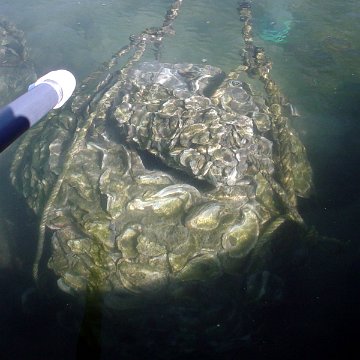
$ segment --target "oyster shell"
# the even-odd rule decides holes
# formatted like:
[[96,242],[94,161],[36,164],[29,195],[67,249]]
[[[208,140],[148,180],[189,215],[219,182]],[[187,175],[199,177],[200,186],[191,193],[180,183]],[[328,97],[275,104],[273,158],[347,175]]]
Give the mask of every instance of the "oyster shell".
[[[268,108],[264,101],[258,102],[244,83],[227,79],[221,69],[209,65],[139,62],[145,42],[155,36],[156,30],[150,30],[132,41],[138,42],[136,58],[118,72],[98,73],[92,78],[93,84],[85,83],[71,104],[59,114],[54,114],[30,131],[16,154],[11,175],[14,184],[37,214],[41,215],[40,232],[44,238],[46,228],[51,229],[51,254],[48,265],[59,278],[58,284],[64,291],[82,293],[87,289],[139,293],[165,288],[172,282],[213,278],[232,268],[235,261],[243,261],[257,245],[266,226],[287,211],[296,214],[296,203],[288,199],[286,191],[278,180],[280,171],[293,167],[294,171],[284,173],[299,194],[305,194],[309,188],[309,169],[302,144],[293,132],[290,140],[275,131],[270,117],[282,115],[276,103]],[[35,266],[35,277],[43,254],[41,241]],[[144,160],[144,152],[152,155],[151,166]],[[282,147],[273,148],[274,133]]]

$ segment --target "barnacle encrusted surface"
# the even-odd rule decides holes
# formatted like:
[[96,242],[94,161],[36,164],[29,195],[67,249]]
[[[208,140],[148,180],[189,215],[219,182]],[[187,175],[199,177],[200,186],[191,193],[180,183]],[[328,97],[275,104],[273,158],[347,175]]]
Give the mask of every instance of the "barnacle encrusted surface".
[[[233,270],[257,245],[261,237],[276,229],[287,208],[294,208],[294,203],[284,204],[287,198],[280,193],[284,191],[278,181],[279,159],[273,150],[271,112],[260,97],[256,101],[243,82],[225,79],[221,69],[209,65],[181,64],[166,64],[158,62],[143,62],[131,69],[126,78],[117,89],[117,100],[103,118],[94,116],[94,110],[100,111],[115,83],[110,81],[105,90],[89,94],[85,90],[73,102],[72,106],[49,118],[31,132],[26,142],[19,149],[12,171],[13,182],[26,198],[30,206],[40,215],[46,207],[45,226],[51,230],[51,256],[47,264],[59,277],[58,284],[64,291],[81,292],[89,288],[105,291],[140,293],[163,288],[173,281],[205,280]],[[286,145],[296,152],[287,166],[297,169],[296,174],[306,174],[296,178],[294,191],[301,195],[307,195],[310,172],[303,147],[294,132]],[[154,155],[152,166],[145,167],[141,155],[145,151]],[[92,99],[88,107],[77,105],[87,96]],[[92,120],[84,136],[80,135],[88,118]],[[60,178],[61,182],[57,191],[53,191]],[[197,178],[204,182],[191,181]]]

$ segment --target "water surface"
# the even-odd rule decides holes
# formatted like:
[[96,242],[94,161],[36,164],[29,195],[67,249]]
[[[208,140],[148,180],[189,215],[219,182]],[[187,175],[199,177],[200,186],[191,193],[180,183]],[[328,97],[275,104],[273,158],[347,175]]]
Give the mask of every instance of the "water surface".
[[[293,123],[306,147],[314,173],[314,195],[301,203],[302,214],[309,225],[325,236],[337,239],[347,246],[342,250],[322,253],[315,245],[313,253],[306,254],[309,266],[300,273],[290,264],[284,301],[276,306],[264,306],[259,314],[249,314],[250,320],[259,325],[259,333],[248,335],[243,313],[228,314],[237,299],[237,292],[220,297],[216,290],[218,283],[207,284],[203,302],[184,308],[169,308],[163,314],[156,304],[139,314],[131,310],[128,317],[137,319],[116,323],[103,323],[103,334],[87,333],[79,324],[81,320],[95,322],[99,320],[77,308],[76,302],[64,295],[47,302],[34,296],[25,309],[20,297],[32,287],[31,270],[37,221],[8,183],[7,175],[12,149],[3,153],[0,159],[1,176],[0,211],[2,231],[0,237],[2,259],[0,299],[0,354],[3,348],[3,358],[22,359],[70,359],[81,358],[93,341],[101,346],[95,348],[97,358],[140,358],[143,351],[154,358],[196,358],[221,356],[230,359],[240,355],[261,358],[269,355],[284,358],[345,357],[357,337],[352,328],[359,319],[359,300],[360,260],[358,243],[360,206],[359,168],[360,158],[359,122],[360,86],[360,3],[355,0],[338,1],[312,0],[260,0],[254,1],[255,41],[273,61],[273,77],[301,116],[294,119]],[[45,0],[33,2],[21,0],[1,0],[0,12],[24,31],[37,74],[41,75],[52,69],[65,68],[71,70],[80,81],[127,42],[130,34],[140,33],[144,28],[160,25],[170,0],[81,1],[61,1]],[[176,35],[165,40],[161,61],[207,63],[228,71],[241,62],[240,53],[242,47],[241,26],[236,11],[237,1],[186,0],[175,24]],[[278,42],[263,35],[266,31],[283,29],[284,23],[291,24]],[[204,309],[213,305],[214,328],[208,333],[208,315]],[[119,346],[106,350],[109,334],[119,337]],[[171,319],[187,324],[183,331],[172,327]],[[169,322],[161,322],[161,316]],[[225,287],[232,288],[230,281]]]

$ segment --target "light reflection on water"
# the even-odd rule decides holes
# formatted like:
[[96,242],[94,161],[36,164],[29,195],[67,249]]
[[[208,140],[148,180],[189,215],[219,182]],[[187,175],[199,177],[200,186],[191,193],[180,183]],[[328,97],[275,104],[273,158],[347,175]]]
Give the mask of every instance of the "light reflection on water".
[[[360,52],[359,27],[359,3],[355,0],[343,2],[318,0],[306,1],[263,0],[255,2],[254,16],[267,16],[278,21],[292,20],[292,27],[283,43],[268,42],[257,36],[256,43],[266,49],[267,54],[273,61],[273,76],[280,85],[286,95],[302,116],[295,121],[294,125],[300,133],[307,148],[314,170],[316,194],[314,199],[303,203],[304,217],[322,233],[345,241],[352,240],[351,246],[356,254],[360,250],[355,242],[359,230],[358,219],[360,203],[359,179],[357,165],[360,155],[359,129],[360,79],[360,69],[358,62]],[[34,4],[27,1],[3,0],[0,6],[0,14],[5,16],[25,32],[37,73],[42,74],[52,69],[62,67],[73,71],[80,81],[115,51],[128,42],[129,35],[139,33],[146,27],[159,25],[170,1],[156,0],[150,2],[145,0],[119,1],[38,1]],[[165,40],[162,60],[170,62],[206,62],[220,67],[227,71],[240,62],[239,51],[242,45],[241,36],[241,26],[235,11],[236,1],[201,0],[197,1],[185,1],[180,17],[175,22],[176,37]],[[16,275],[17,287],[2,280],[10,292],[4,295],[1,304],[13,303],[2,323],[9,324],[18,321],[22,331],[12,327],[10,333],[14,338],[8,340],[14,350],[17,336],[22,343],[31,332],[22,322],[27,318],[22,315],[17,318],[17,311],[21,310],[20,295],[30,284],[29,275]],[[68,318],[70,311],[52,312],[52,304],[41,321],[39,316],[29,316],[39,328],[34,333],[41,336],[41,327],[48,329],[51,322],[59,322],[73,330],[75,321]],[[11,211],[19,214],[20,198],[13,192],[2,194],[0,212],[2,220],[8,215],[6,203],[12,201]],[[73,349],[78,339],[61,335],[62,329],[55,326],[50,337],[53,341],[65,342],[65,348]],[[3,225],[20,235],[24,225],[18,218]],[[2,174],[6,174],[8,153],[4,153],[0,162]],[[34,339],[30,338],[24,345],[34,354],[37,350]],[[146,335],[145,331],[138,330],[140,335],[133,329],[128,334],[130,344],[136,336]],[[268,320],[276,323],[279,310],[275,308],[271,315],[267,314]],[[36,224],[33,218],[26,225],[29,235]],[[23,268],[29,268],[29,257],[15,260],[23,263]],[[33,251],[27,241],[22,246],[22,253]],[[355,266],[352,281],[358,280],[359,268]],[[2,175],[1,188],[7,188],[6,179]],[[321,317],[317,324],[322,331],[325,326]],[[304,283],[305,291],[314,291],[311,285]],[[347,257],[351,270],[355,258]],[[126,341],[126,330],[121,333],[122,341]],[[150,311],[155,313],[160,310],[154,306]],[[194,305],[194,318],[199,309]],[[342,299],[346,296],[341,293],[338,298]],[[291,308],[286,310],[291,318]],[[330,310],[331,304],[324,300]],[[181,311],[176,316],[185,316]],[[282,321],[289,321],[285,315]],[[237,339],[240,343],[247,339]],[[6,236],[2,231],[0,238]],[[14,264],[15,269],[22,266]],[[339,292],[349,290],[340,288]],[[69,302],[69,307],[76,306]]]

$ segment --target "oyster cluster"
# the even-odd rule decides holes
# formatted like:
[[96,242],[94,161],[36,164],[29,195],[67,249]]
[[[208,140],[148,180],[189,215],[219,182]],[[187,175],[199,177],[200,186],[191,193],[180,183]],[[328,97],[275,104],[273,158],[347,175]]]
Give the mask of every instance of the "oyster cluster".
[[[261,167],[269,173],[273,173],[272,154],[272,143],[260,134],[270,129],[270,122],[266,114],[260,112],[252,97],[244,90],[240,81],[231,81],[214,97],[209,96],[215,88],[216,81],[221,78],[222,70],[209,66],[202,67],[198,65],[186,64],[177,65],[154,63],[143,63],[139,68],[129,74],[133,91],[124,98],[114,114],[120,125],[141,148],[149,151],[160,158],[169,166],[185,171],[190,175],[208,182],[226,193],[231,190],[232,195],[238,188],[240,198],[245,194],[246,201],[256,193],[253,186],[246,186],[250,153],[257,159]],[[252,188],[247,195],[245,188]]]
[[11,23],[3,17],[0,17],[0,106],[2,106],[9,102],[26,90],[26,86],[33,82],[36,78],[33,66],[29,60],[26,44],[23,32],[15,27],[15,25]]
[[[58,277],[58,286],[66,292],[81,293],[88,289],[104,292],[141,293],[163,289],[178,281],[207,280],[238,269],[240,263],[252,252],[258,254],[262,244],[286,218],[288,208],[295,210],[293,204],[284,203],[287,199],[278,180],[279,159],[273,150],[271,112],[262,98],[256,100],[244,83],[226,78],[220,69],[209,65],[179,64],[168,64],[157,62],[140,62],[130,70],[125,80],[121,82],[107,81],[107,87],[100,87],[91,93],[87,84],[70,106],[58,114],[54,114],[30,131],[18,150],[12,168],[12,180],[34,211],[41,216],[40,229],[51,229],[51,257],[41,262],[43,244],[40,244],[36,266],[47,263]],[[297,194],[305,196],[308,188],[310,170],[302,146],[295,133],[291,132],[290,145],[296,143],[298,152],[289,158],[296,159],[292,165],[305,177],[294,182]],[[105,107],[111,90],[116,93],[116,100],[109,109]],[[103,84],[101,78],[93,81]],[[45,271],[40,265],[39,274]]]

